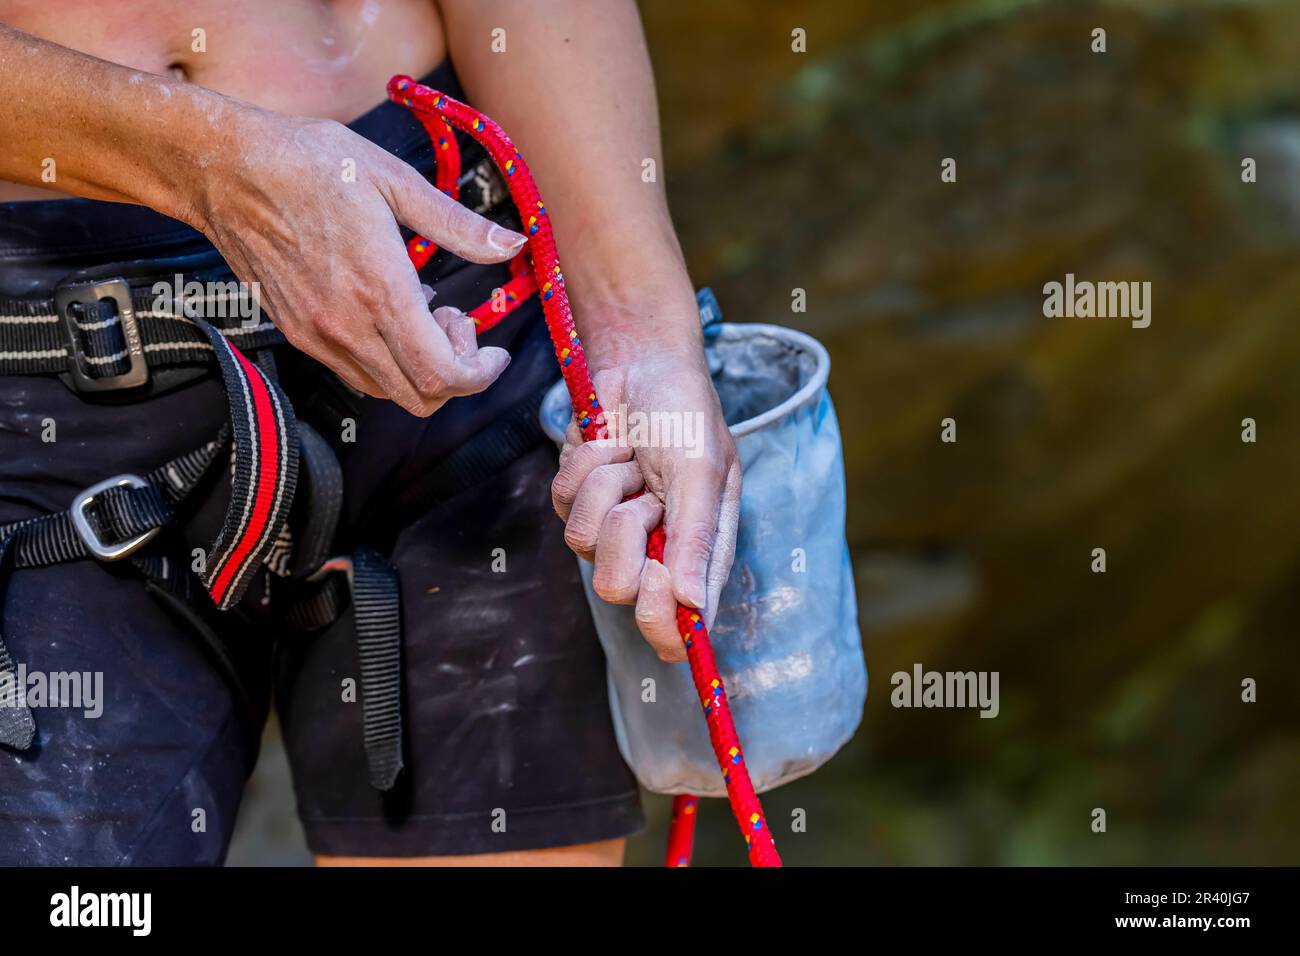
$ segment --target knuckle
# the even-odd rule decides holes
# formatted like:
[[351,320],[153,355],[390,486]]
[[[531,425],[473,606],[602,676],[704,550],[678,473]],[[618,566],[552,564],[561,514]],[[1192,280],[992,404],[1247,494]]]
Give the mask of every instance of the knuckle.
[[629,589],[626,584],[614,580],[612,575],[599,568],[593,576],[593,589],[600,598],[609,603],[619,604],[626,603],[630,597],[635,597],[635,588]]
[[450,388],[447,378],[440,369],[432,369],[421,374],[415,383],[416,391],[427,401],[436,401],[440,405],[449,394]]
[[594,545],[596,534],[589,521],[580,515],[574,513],[566,525],[564,539],[570,549],[583,554],[589,553]]
[[580,467],[584,470],[588,470],[593,467],[598,460],[598,454],[600,449],[592,443],[586,442],[575,447],[572,454],[575,467]]
[[611,572],[598,564],[592,580],[592,585],[597,595],[607,602],[617,604],[629,604],[634,602],[638,594],[638,587],[635,581],[628,581],[625,576],[620,576]]
[[648,531],[649,519],[652,515],[637,498],[614,506],[606,517],[606,524],[602,532],[615,540],[626,541],[630,543],[639,542],[642,548]]
[[622,483],[615,469],[608,465],[601,465],[594,469],[588,479],[589,484],[593,487],[593,490],[604,496],[608,496],[617,489],[621,489]]
[[665,632],[667,623],[666,609],[654,600],[643,600],[638,601],[635,608],[634,617],[637,624],[642,628],[643,632],[654,634]]
[[486,237],[490,225],[485,219],[461,203],[453,201],[439,192],[439,198],[446,200],[443,206],[448,227],[459,235],[471,239],[478,240]]
[[427,203],[429,216],[434,226],[446,236],[455,236],[464,231],[460,212],[466,208],[421,180],[418,190]]
[[563,500],[572,502],[582,484],[582,479],[590,469],[588,461],[590,454],[584,445],[574,449],[566,455],[553,482],[553,488]]
[[552,482],[552,500],[559,511],[559,506],[571,504],[576,494],[577,486],[574,479],[571,462],[562,465]]
[[600,596],[609,603],[625,605],[634,603],[638,594],[637,587],[633,584],[620,584],[612,582],[606,586],[606,592]]
[[599,440],[582,443],[579,450],[596,462],[603,464],[617,463],[626,451],[610,441]]
[[702,524],[693,524],[684,529],[680,538],[680,545],[687,554],[693,557],[707,557],[711,551],[714,539],[714,533],[706,526]]
[[621,504],[611,509],[607,516],[603,533],[615,538],[625,537],[641,524],[630,508]]
[[654,648],[657,655],[660,660],[666,663],[680,663],[686,659],[686,654],[681,648],[663,644],[655,644]]
[[644,602],[639,602],[635,608],[634,617],[636,623],[644,629],[653,629],[659,624],[660,616],[653,607]]

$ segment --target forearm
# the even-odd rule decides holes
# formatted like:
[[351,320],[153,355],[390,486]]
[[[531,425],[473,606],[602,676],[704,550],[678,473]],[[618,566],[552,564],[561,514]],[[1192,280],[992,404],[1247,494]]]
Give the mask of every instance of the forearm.
[[[699,353],[700,334],[692,287],[670,219],[662,183],[663,169],[653,77],[635,4],[629,0],[547,0],[440,0],[450,47],[458,73],[474,105],[501,123],[525,155],[547,204],[578,323],[593,368],[611,367],[643,352],[645,347]],[[506,53],[491,52],[492,29],[506,29]],[[654,177],[643,176],[646,160],[653,161]]]
[[0,179],[52,189],[77,196],[143,204],[196,225],[196,190],[200,187],[202,170],[222,148],[222,136],[239,104],[211,91],[112,64],[0,25]]

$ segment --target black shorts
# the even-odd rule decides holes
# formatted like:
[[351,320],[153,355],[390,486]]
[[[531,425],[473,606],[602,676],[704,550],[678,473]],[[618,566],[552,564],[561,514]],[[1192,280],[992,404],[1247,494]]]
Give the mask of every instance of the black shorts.
[[[540,440],[453,495],[430,503],[420,489],[441,462],[559,375],[535,301],[483,337],[510,350],[514,359],[500,380],[481,395],[454,400],[426,421],[379,400],[357,400],[352,440],[342,442],[317,420],[339,459],[344,492],[336,546],[377,541],[401,577],[405,769],[394,789],[382,794],[369,784],[356,682],[359,652],[350,613],[312,634],[285,624],[261,579],[236,609],[219,614],[184,606],[122,565],[83,560],[4,573],[0,636],[28,678],[59,687],[34,706],[37,742],[23,752],[0,748],[0,864],[186,864],[222,862],[271,698],[277,704],[308,844],[315,853],[354,856],[413,856],[487,853],[570,845],[627,836],[643,826],[635,780],[618,753],[609,713],[604,663],[562,524],[551,510],[549,486],[557,465],[553,448]],[[112,475],[148,472],[216,432],[228,414],[226,398],[214,371],[137,402],[92,401],[50,376],[0,376],[0,525],[66,509],[77,492]],[[0,205],[0,296],[17,294],[73,267],[111,270],[114,259],[146,260],[157,247],[175,255],[202,238],[146,211],[75,201]],[[231,487],[223,474],[183,520],[149,547],[180,563],[218,531]],[[473,266],[439,257],[424,274],[442,302],[469,309],[504,280],[504,267]],[[329,374],[299,353],[275,348],[284,389],[307,422]],[[98,216],[101,226],[74,243],[57,239]],[[455,92],[454,79],[444,67],[431,81]],[[414,143],[424,135],[414,122],[402,135]],[[384,129],[405,113],[383,113]]]

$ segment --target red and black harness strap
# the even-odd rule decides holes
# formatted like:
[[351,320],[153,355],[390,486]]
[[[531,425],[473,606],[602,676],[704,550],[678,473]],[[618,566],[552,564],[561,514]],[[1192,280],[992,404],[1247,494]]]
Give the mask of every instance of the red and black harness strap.
[[276,384],[213,326],[200,320],[197,324],[210,343],[224,382],[230,408],[234,453],[231,500],[221,532],[207,557],[202,580],[218,609],[227,610],[240,600],[260,565],[267,560],[288,518],[297,480],[299,446],[294,416],[289,401]]

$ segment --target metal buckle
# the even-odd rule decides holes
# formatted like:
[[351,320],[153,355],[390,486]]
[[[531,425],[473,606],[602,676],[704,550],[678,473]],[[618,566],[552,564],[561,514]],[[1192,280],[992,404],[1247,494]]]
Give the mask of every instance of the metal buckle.
[[135,474],[123,474],[106,480],[86,489],[77,495],[70,508],[70,515],[74,528],[88,550],[100,561],[112,562],[130,556],[154,538],[162,528],[150,529],[126,541],[110,544],[103,542],[89,522],[86,512],[97,496],[110,489],[122,486],[137,488],[147,487],[147,482]]
[[[56,312],[63,319],[69,342],[70,367],[69,371],[74,387],[80,392],[100,392],[139,387],[149,382],[149,373],[137,318],[133,309],[130,287],[124,278],[104,280],[56,286],[54,297]],[[75,304],[93,305],[106,297],[116,302],[127,353],[128,369],[122,374],[96,378],[89,375],[85,366],[88,358],[80,346],[80,336],[77,324],[70,311],[70,307]]]

